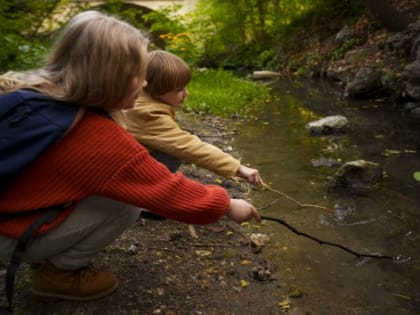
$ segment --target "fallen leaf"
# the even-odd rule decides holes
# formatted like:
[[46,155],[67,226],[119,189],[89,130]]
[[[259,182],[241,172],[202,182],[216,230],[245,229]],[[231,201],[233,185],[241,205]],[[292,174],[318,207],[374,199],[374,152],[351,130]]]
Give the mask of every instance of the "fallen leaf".
[[215,271],[214,267],[210,267],[206,269],[205,268],[205,273],[208,274],[213,274]]
[[211,255],[212,253],[211,251],[197,250],[194,252],[198,255],[197,256],[201,257],[205,257]]
[[188,227],[190,234],[193,238],[198,238],[197,232],[196,231],[193,225],[188,225]]
[[240,280],[240,284],[242,288],[243,286],[243,288],[249,286],[250,284],[248,281],[244,280]]
[[286,300],[284,300],[280,302],[279,301],[278,306],[281,307],[283,309],[289,309],[290,307],[290,305],[288,301]]

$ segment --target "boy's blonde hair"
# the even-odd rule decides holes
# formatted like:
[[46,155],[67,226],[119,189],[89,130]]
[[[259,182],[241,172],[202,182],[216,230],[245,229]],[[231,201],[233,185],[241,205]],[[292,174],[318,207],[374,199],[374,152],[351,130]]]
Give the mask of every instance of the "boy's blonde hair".
[[[146,69],[148,40],[141,32],[129,24],[115,18],[96,11],[86,11],[76,15],[67,23],[49,54],[43,67],[36,70],[19,73],[7,73],[0,78],[0,87],[4,92],[25,88],[34,89],[55,99],[77,103],[81,105],[101,107],[107,109],[116,108],[120,102],[132,93],[138,93],[141,88]],[[133,83],[135,79],[139,80],[138,91],[133,91]]]
[[187,63],[179,57],[169,52],[161,50],[156,50],[149,53],[146,76],[147,85],[143,89],[153,97],[159,96],[178,88],[183,88],[191,81],[191,70]]

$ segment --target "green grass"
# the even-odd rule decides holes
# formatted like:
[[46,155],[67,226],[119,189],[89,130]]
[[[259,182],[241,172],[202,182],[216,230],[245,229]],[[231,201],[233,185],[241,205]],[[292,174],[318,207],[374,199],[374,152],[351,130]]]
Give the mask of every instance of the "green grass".
[[245,116],[249,108],[262,103],[270,97],[270,91],[268,87],[259,83],[254,82],[248,79],[240,78],[229,72],[222,70],[213,70],[195,71],[191,81],[188,86],[189,95],[184,106],[185,109],[200,113],[209,113],[224,117],[229,117],[233,115],[238,115]]

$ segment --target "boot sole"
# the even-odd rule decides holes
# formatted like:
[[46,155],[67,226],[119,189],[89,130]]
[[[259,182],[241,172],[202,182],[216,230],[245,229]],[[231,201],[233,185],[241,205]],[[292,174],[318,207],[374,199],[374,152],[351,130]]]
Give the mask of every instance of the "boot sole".
[[116,282],[114,286],[111,288],[105,291],[98,293],[94,295],[86,296],[74,296],[63,294],[59,294],[39,291],[35,289],[31,288],[31,291],[34,297],[39,300],[46,301],[68,300],[73,301],[87,301],[99,299],[106,296],[110,294],[116,290],[118,286],[118,282]]

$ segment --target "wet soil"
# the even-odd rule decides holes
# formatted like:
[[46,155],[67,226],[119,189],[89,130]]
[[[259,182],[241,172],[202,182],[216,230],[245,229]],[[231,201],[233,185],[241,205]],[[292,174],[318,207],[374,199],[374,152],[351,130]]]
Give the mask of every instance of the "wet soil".
[[[23,265],[18,271],[14,300],[15,314],[52,314],[57,315],[72,314],[162,314],[171,315],[194,314],[281,314],[287,310],[287,305],[280,303],[286,299],[279,279],[274,278],[275,267],[262,256],[263,248],[253,246],[250,241],[250,234],[258,232],[259,227],[255,222],[239,225],[225,218],[214,224],[202,226],[188,225],[170,220],[158,220],[147,218],[139,218],[135,225],[99,254],[93,262],[96,267],[112,271],[118,275],[119,287],[112,295],[95,301],[85,302],[53,301],[46,302],[34,299],[30,292],[32,269],[27,265]],[[233,122],[210,116],[197,116],[183,113],[181,117],[181,125],[206,140],[236,155],[230,144],[235,134]],[[226,180],[208,171],[189,164],[182,164],[181,171],[187,176],[203,183],[219,184],[226,188],[234,198],[251,198],[252,190],[248,184],[234,179]],[[0,286],[4,287],[4,270],[0,279]],[[3,295],[0,302],[5,302]]]

